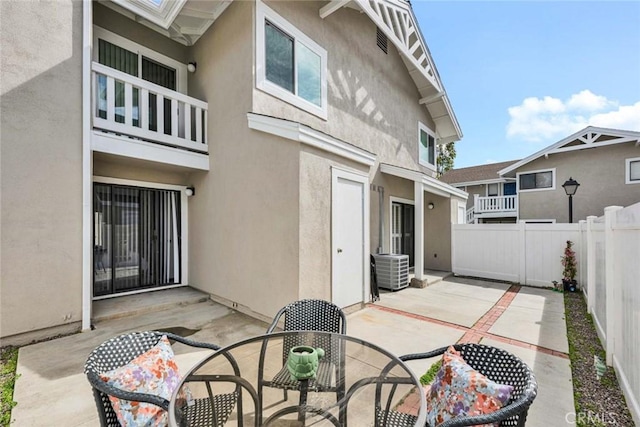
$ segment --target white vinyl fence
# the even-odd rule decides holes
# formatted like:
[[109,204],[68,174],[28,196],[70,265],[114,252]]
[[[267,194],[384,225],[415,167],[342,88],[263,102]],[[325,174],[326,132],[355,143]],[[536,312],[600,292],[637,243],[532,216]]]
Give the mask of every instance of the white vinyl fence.
[[614,367],[621,387],[636,424],[640,426],[640,239],[640,203],[624,208],[618,207],[607,207],[603,218],[587,217],[587,272],[586,300],[588,308],[594,319],[599,336],[606,350],[607,364]]
[[591,217],[577,224],[461,224],[453,226],[452,245],[452,269],[455,274],[516,282],[533,286],[552,286],[552,281],[561,281],[563,268],[560,262],[567,240],[572,240],[578,266],[577,283],[584,293],[588,309],[593,317],[597,332],[606,351],[607,364],[614,367],[636,425],[640,424],[640,203],[624,208],[614,206],[606,208],[603,217]]
[[459,224],[453,226],[452,270],[455,274],[501,280],[541,287],[551,287],[554,280],[561,282],[563,269],[561,259],[568,240],[573,241],[578,267],[577,280],[579,284],[586,275],[586,268],[582,268],[584,247],[582,228],[586,228],[585,224],[527,224],[522,222],[517,224]]

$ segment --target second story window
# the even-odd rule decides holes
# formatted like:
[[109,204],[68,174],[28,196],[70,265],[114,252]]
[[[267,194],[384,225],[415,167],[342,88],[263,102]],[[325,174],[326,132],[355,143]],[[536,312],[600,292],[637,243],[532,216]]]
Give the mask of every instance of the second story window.
[[499,190],[499,184],[497,183],[487,184],[487,196],[491,196],[490,197],[494,196],[498,196]]
[[626,160],[626,183],[629,184],[637,183],[640,184],[640,158],[632,158]]
[[326,119],[326,68],[327,56],[326,51],[272,10],[261,2],[257,2],[257,9],[256,48],[257,56],[257,78],[256,87],[302,109]]
[[554,170],[546,170],[544,171],[534,171],[536,172],[518,174],[519,191],[548,189],[555,189]]
[[431,169],[435,169],[436,165],[436,142],[434,133],[422,123],[419,123],[419,163]]

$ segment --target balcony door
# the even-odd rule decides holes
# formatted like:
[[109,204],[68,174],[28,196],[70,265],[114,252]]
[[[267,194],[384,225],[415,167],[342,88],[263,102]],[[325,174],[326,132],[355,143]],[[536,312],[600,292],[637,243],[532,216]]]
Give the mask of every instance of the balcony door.
[[[125,43],[131,50],[106,40],[108,32],[101,30],[102,37],[97,37],[97,62],[103,65],[174,91],[178,90],[178,77],[176,68],[163,64],[160,60],[150,58],[140,53],[132,43]],[[114,89],[115,93],[115,121],[121,123],[125,122],[125,84],[121,81],[116,81]],[[97,82],[98,109],[97,115],[105,120],[107,116],[107,80],[105,76],[100,75]],[[157,114],[157,94],[148,93],[149,119],[149,130],[157,131],[158,121]],[[134,87],[131,94],[134,107],[132,113],[132,123],[134,127],[140,127],[138,110],[141,104],[139,98],[141,96],[138,89]],[[163,111],[164,134],[171,134],[171,100],[165,97]]]
[[396,202],[392,202],[391,217],[391,252],[395,254],[403,254],[409,256],[409,267],[414,268],[415,232],[415,210],[414,205],[406,203]]
[[181,284],[181,234],[180,193],[176,191],[124,186],[110,184],[94,183],[94,297],[98,297],[139,290]]

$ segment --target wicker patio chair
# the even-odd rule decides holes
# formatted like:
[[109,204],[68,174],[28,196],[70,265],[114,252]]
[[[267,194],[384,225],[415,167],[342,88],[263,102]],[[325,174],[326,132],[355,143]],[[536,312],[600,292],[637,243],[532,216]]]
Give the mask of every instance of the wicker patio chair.
[[[322,348],[326,353],[319,361],[316,378],[308,381],[308,391],[317,392],[335,392],[338,403],[343,400],[345,394],[344,369],[345,354],[341,344],[338,340],[332,340],[326,336],[318,337],[312,342],[302,342],[294,336],[285,338],[282,352],[283,368],[270,380],[265,380],[263,375],[264,359],[259,360],[259,371],[258,392],[260,403],[262,399],[262,387],[270,387],[283,389],[286,400],[288,390],[300,390],[300,382],[291,379],[286,363],[289,352],[292,347],[300,345],[309,345]],[[267,333],[274,332],[282,317],[284,317],[284,331],[316,331],[346,334],[346,317],[341,309],[333,303],[324,300],[306,299],[290,303],[278,311],[271,325],[267,328]]]
[[[454,348],[459,351],[462,357],[472,368],[486,376],[493,381],[502,384],[514,386],[510,399],[504,407],[492,413],[479,416],[456,417],[438,425],[437,427],[459,427],[480,425],[496,423],[500,426],[524,426],[529,408],[537,394],[537,383],[534,375],[530,368],[520,359],[507,351],[494,347],[478,344],[455,344]],[[376,410],[376,426],[392,427],[401,426],[414,426],[417,418],[408,414],[402,413],[378,406]],[[412,354],[399,357],[404,361],[432,358],[443,354],[449,347],[443,347],[426,353]],[[381,402],[378,397],[375,402]]]
[[[180,342],[188,346],[218,350],[218,345],[193,341],[171,333],[158,331],[145,331],[125,334],[109,339],[93,350],[88,356],[84,370],[92,389],[102,427],[115,427],[120,425],[110,401],[109,396],[113,396],[124,400],[150,403],[158,406],[168,412],[169,401],[156,395],[130,392],[109,385],[100,378],[100,374],[126,365],[138,356],[144,353],[156,345],[165,334],[169,340]],[[210,398],[196,399],[195,404],[185,407],[182,415],[189,426],[194,421],[202,422],[206,420],[206,425],[217,426],[223,426],[241,397],[239,388],[233,393],[212,395]],[[239,410],[238,424],[241,425],[241,410]]]

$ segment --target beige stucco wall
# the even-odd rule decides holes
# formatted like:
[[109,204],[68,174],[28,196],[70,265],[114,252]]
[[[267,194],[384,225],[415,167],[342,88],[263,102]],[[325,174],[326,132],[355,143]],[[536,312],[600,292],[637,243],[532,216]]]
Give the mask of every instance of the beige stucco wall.
[[[452,213],[452,199],[440,196],[430,193],[425,193],[424,202],[424,235],[424,269],[447,271],[451,271],[451,233]],[[434,209],[430,210],[427,207],[430,202],[434,203]]]
[[331,224],[332,202],[332,168],[337,167],[343,170],[356,171],[366,175],[369,168],[314,148],[302,145],[300,155],[300,191],[299,280],[299,298],[311,298],[332,299],[332,255]]
[[1,195],[0,333],[2,337],[62,325],[78,328],[81,314],[82,278],[82,137],[81,130],[82,50],[82,2],[60,0],[51,2],[0,1],[0,38],[2,42],[0,66],[1,99],[0,104],[1,160],[0,191]]
[[162,34],[134,21],[94,0],[93,3],[93,21],[94,25],[105,29],[137,43],[182,63],[186,64],[191,60],[188,55],[189,51],[188,47],[170,39]]
[[465,190],[469,195],[466,206],[467,208],[468,209],[474,206],[474,194],[478,194],[481,198],[482,197],[486,196],[486,185],[482,184],[483,185],[475,185],[467,186]]
[[189,252],[190,284],[230,303],[236,303],[243,308],[269,317],[298,294],[299,220],[299,144],[260,132],[248,129],[246,113],[251,110],[253,39],[253,5],[249,2],[233,2],[208,32],[204,34],[192,49],[191,54],[198,63],[198,71],[190,76],[190,90],[195,96],[207,101],[209,105],[208,131],[210,155],[210,171],[190,175],[197,194],[189,200]]
[[586,149],[565,153],[550,155],[547,160],[543,157],[532,162],[519,169],[518,173],[556,168],[555,190],[519,192],[519,219],[554,219],[558,222],[568,222],[568,199],[561,185],[571,176],[581,184],[573,198],[573,222],[583,220],[589,215],[602,216],[604,207],[612,205],[627,206],[640,201],[640,184],[625,184],[625,158],[640,157],[640,147],[636,147],[633,142],[597,148]]
[[259,113],[300,122],[369,151],[377,154],[379,161],[416,170],[432,175],[431,170],[418,165],[418,120],[434,130],[434,125],[425,107],[418,104],[420,96],[416,87],[397,51],[389,40],[387,55],[376,44],[376,27],[366,15],[350,8],[342,8],[322,20],[319,15],[319,10],[326,2],[308,1],[304,2],[270,1],[267,5],[327,51],[328,75],[327,83],[328,119],[319,118],[258,89],[253,92],[253,111]]
[[174,167],[167,165],[138,160],[127,159],[104,155],[103,153],[94,153],[93,166],[93,176],[98,177],[115,178],[142,182],[143,183],[155,183],[179,185],[187,186],[191,184],[191,171],[184,168]]

